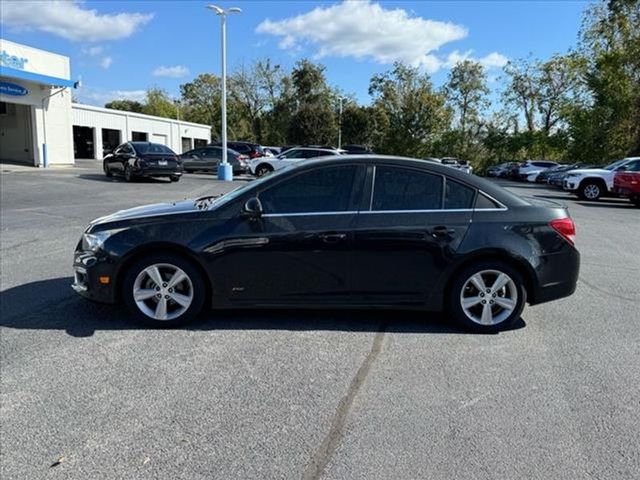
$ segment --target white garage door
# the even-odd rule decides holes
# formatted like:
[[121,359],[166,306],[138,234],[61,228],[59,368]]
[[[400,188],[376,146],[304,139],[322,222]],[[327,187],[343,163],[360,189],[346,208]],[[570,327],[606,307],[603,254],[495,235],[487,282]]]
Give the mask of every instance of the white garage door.
[[167,135],[159,134],[152,134],[152,142],[155,143],[159,143],[165,145],[167,145]]

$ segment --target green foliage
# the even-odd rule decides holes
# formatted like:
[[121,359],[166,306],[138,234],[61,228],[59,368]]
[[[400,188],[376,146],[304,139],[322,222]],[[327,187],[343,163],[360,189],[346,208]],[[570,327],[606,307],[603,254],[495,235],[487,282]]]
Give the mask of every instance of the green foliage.
[[143,113],[144,105],[141,103],[136,101],[128,100],[115,100],[105,104],[105,108],[139,113]]
[[142,113],[167,118],[177,118],[177,106],[169,96],[167,92],[157,87],[154,87],[147,90],[143,107]]
[[445,96],[434,91],[429,76],[421,73],[417,69],[397,63],[392,70],[372,76],[369,91],[373,98],[373,108],[377,109],[379,118],[385,118],[386,130],[374,145],[375,151],[399,155],[418,156],[426,156],[430,150],[430,145],[437,140],[439,136],[447,130],[451,121],[451,112],[445,105]]

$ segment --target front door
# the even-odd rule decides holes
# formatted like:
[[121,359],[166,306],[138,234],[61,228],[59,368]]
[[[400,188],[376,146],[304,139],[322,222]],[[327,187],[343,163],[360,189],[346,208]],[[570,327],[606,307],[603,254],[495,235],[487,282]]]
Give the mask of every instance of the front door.
[[475,190],[456,182],[446,182],[442,175],[408,168],[382,165],[370,168],[370,197],[361,210],[354,231],[353,267],[351,280],[354,291],[361,302],[394,305],[423,305],[463,238],[470,223]]
[[243,238],[243,242],[251,243],[250,248],[237,248],[225,256],[223,269],[227,274],[227,292],[234,302],[256,305],[335,303],[346,302],[350,292],[349,277],[353,240],[353,227],[357,216],[356,211],[360,189],[353,186],[362,184],[364,169],[356,164],[315,168],[287,178],[277,184],[268,186],[257,194],[265,212],[260,219],[250,220],[254,223],[251,238]]

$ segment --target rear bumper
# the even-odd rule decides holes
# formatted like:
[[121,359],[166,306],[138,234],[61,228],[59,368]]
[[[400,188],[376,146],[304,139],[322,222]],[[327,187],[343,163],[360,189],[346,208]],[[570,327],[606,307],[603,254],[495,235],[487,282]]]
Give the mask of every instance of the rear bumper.
[[580,265],[580,254],[575,248],[571,247],[570,250],[560,253],[542,256],[536,272],[537,276],[537,285],[533,288],[533,292],[529,292],[530,296],[528,300],[531,305],[539,304],[566,297],[572,295],[575,291],[579,275]]
[[183,173],[183,167],[176,168],[168,167],[144,167],[133,171],[135,176],[144,177],[160,177],[181,176]]

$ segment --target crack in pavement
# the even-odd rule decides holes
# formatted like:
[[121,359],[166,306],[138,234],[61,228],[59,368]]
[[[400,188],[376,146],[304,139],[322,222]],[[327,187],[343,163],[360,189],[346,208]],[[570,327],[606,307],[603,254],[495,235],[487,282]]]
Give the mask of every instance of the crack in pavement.
[[596,291],[605,295],[617,298],[623,300],[632,302],[636,302],[638,300],[633,298],[622,295],[612,292],[610,292],[603,288],[592,284],[592,283],[586,281],[581,278],[578,279],[579,282]]
[[374,338],[370,352],[367,355],[355,375],[352,379],[346,394],[340,401],[332,419],[330,430],[326,436],[307,467],[302,478],[305,480],[316,480],[320,478],[337,448],[340,444],[344,434],[343,430],[346,423],[347,416],[361,387],[364,383],[368,375],[373,363],[382,350],[382,345],[386,331],[386,325],[382,324],[379,328]]

